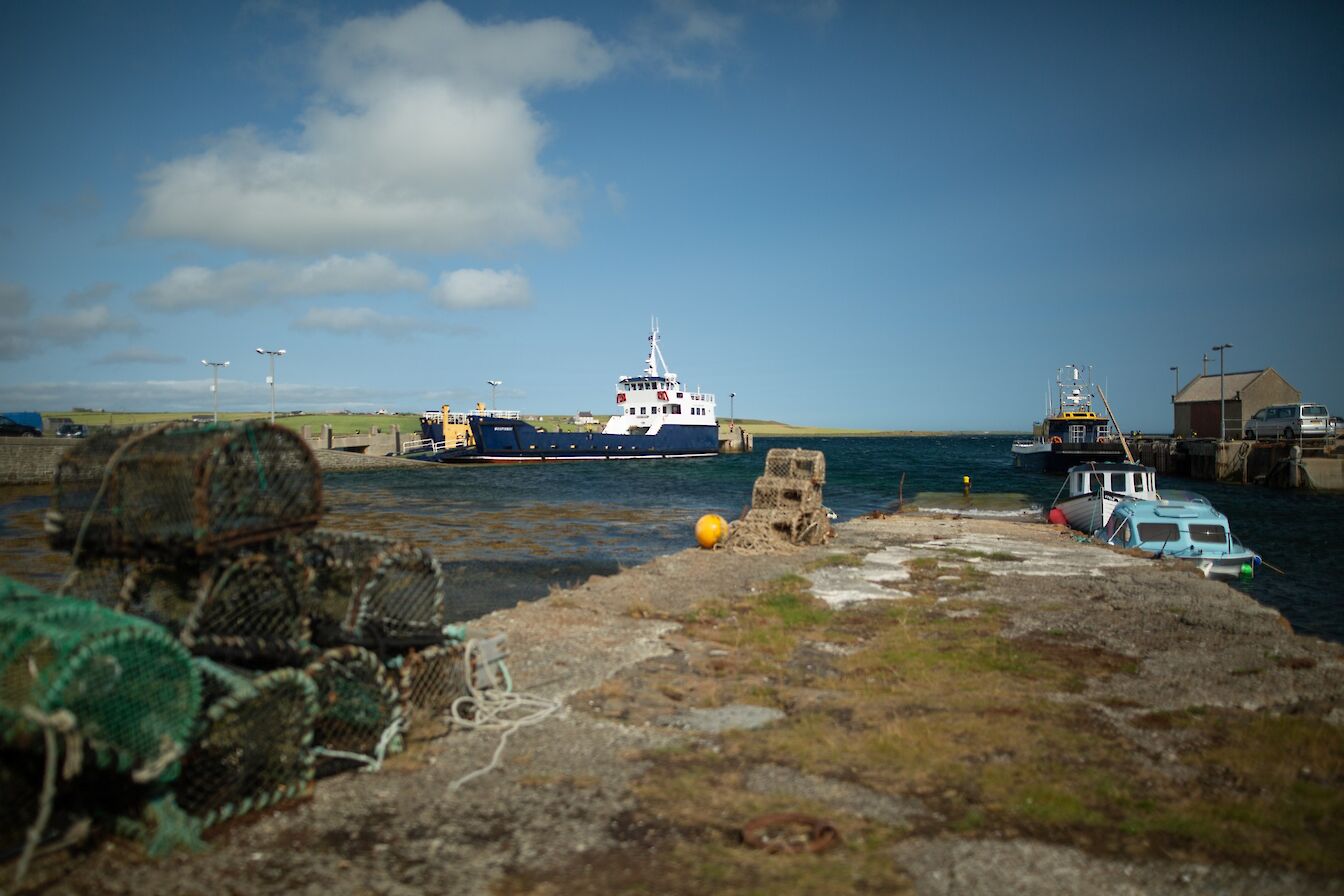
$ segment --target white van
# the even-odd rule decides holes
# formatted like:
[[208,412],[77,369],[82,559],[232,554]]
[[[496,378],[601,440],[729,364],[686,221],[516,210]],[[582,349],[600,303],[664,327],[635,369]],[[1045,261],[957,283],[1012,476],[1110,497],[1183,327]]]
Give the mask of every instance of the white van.
[[1245,423],[1245,437],[1249,439],[1274,439],[1280,437],[1293,440],[1303,438],[1323,438],[1329,433],[1329,414],[1325,406],[1320,404],[1300,403],[1296,404],[1269,406],[1259,411]]

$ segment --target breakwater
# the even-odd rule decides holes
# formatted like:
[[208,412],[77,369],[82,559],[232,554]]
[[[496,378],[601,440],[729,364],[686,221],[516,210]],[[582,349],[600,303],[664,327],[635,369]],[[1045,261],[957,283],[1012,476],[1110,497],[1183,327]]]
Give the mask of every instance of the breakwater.
[[[448,783],[488,762],[499,741],[489,733],[454,734],[373,774],[324,781],[307,804],[235,825],[205,853],[148,863],[109,849],[82,856],[51,892],[209,893],[240,884],[258,895],[293,892],[296,882],[325,893],[507,890],[511,892],[957,892],[950,882],[971,881],[984,892],[1091,892],[1308,894],[1339,892],[1344,698],[1339,647],[1291,633],[1278,614],[1222,583],[1205,581],[1180,562],[1157,563],[1075,541],[1069,532],[1042,524],[961,516],[905,514],[845,522],[827,545],[767,553],[685,550],[475,620],[470,634],[506,633],[516,687],[564,703],[560,716],[513,734],[498,768],[447,797]],[[826,852],[794,857],[751,850],[741,839],[744,827],[777,813],[802,813],[841,834]]]

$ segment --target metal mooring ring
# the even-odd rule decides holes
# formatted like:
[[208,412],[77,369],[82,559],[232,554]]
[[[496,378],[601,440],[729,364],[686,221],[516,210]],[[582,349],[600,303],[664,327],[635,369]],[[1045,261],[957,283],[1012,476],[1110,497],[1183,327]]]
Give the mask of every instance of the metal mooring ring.
[[741,836],[746,845],[772,853],[816,853],[824,851],[840,841],[839,832],[828,822],[817,817],[798,813],[777,813],[758,816],[743,826]]

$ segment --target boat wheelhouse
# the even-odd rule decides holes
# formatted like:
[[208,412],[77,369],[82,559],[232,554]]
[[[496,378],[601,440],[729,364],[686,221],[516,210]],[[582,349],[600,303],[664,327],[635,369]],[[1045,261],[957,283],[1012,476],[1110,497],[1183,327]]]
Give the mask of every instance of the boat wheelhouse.
[[1132,463],[1102,463],[1092,462],[1071,467],[1060,492],[1068,495],[1055,501],[1054,509],[1058,510],[1069,527],[1091,534],[1103,528],[1120,502],[1132,500],[1157,500],[1159,496],[1156,487],[1156,472],[1154,468]]
[[1108,544],[1152,552],[1155,558],[1168,557],[1192,560],[1206,577],[1236,578],[1252,576],[1262,561],[1258,554],[1244,546],[1231,532],[1227,518],[1203,500],[1136,500],[1124,502],[1115,508],[1104,528],[1096,534]]
[[1047,413],[1043,420],[1033,424],[1032,439],[1015,440],[1011,448],[1015,466],[1024,469],[1054,473],[1065,472],[1075,465],[1091,461],[1103,462],[1123,460],[1124,454],[1111,419],[1096,412],[1093,407],[1094,387],[1089,377],[1085,383],[1082,377],[1082,370],[1077,364],[1066,364],[1057,371],[1058,396],[1054,405],[1047,399]]
[[668,370],[659,345],[659,329],[655,321],[649,337],[649,352],[642,375],[619,377],[615,399],[617,410],[600,430],[548,431],[530,425],[513,414],[481,410],[465,416],[466,433],[465,444],[439,449],[425,458],[445,462],[497,462],[563,460],[607,460],[713,456],[719,451],[715,395],[684,386],[676,374]]

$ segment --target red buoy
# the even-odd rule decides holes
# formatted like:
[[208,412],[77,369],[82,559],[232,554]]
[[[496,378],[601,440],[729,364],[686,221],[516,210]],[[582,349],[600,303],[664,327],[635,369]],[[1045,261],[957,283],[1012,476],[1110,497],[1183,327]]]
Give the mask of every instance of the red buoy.
[[1047,522],[1058,525],[1067,525],[1067,520],[1062,510],[1057,507],[1053,507],[1049,512],[1047,516]]

